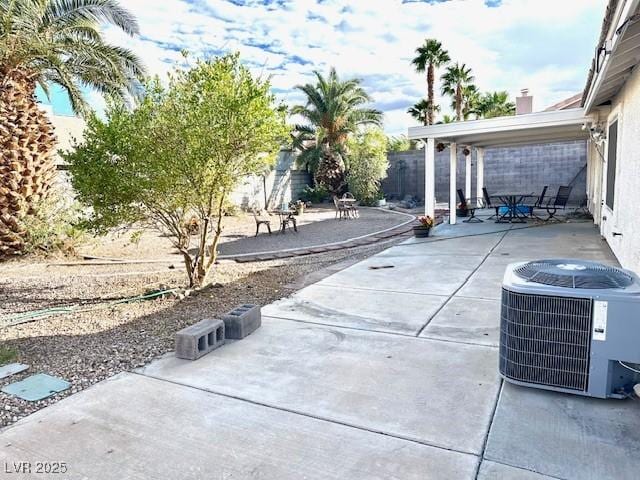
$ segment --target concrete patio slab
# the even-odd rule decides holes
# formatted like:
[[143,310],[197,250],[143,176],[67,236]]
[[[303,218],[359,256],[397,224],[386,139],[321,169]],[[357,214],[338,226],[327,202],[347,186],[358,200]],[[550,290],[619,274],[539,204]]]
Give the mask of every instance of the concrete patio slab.
[[464,262],[452,262],[450,256],[408,256],[400,253],[396,256],[382,256],[376,255],[331,276],[318,283],[320,285],[340,287],[356,287],[362,289],[436,295],[452,295],[483,260],[485,256],[466,256]]
[[502,257],[490,256],[469,279],[465,285],[460,289],[457,295],[462,297],[499,300],[501,297],[501,286],[506,266],[512,262],[524,260],[511,257]]
[[499,329],[501,304],[499,300],[492,300],[465,298],[456,296],[431,320],[420,336],[429,338],[440,339],[493,346],[499,346]]
[[[427,446],[253,404],[132,374],[122,374],[35,414],[3,432],[0,447],[0,464],[11,466],[14,462],[65,461],[69,472],[59,477],[73,479],[90,478],[113,479],[240,479],[245,478],[289,480],[308,479],[399,479],[472,478],[477,461],[476,457]],[[21,478],[13,473],[10,478]]]
[[516,386],[505,383],[498,405],[485,453],[487,459],[565,479],[588,480],[614,479],[618,480],[637,479],[640,466],[640,401],[601,400]]
[[544,258],[580,258],[597,261],[608,264],[617,265],[617,261],[609,249],[599,237],[591,224],[583,222],[570,224],[555,224],[510,231],[496,247],[490,256],[469,279],[467,283],[458,291],[459,296],[474,298],[499,299],[501,295],[500,285],[507,265],[514,262],[521,262]]
[[403,438],[473,454],[481,452],[500,382],[495,367],[497,361],[495,349],[470,345],[302,324],[283,320],[265,319],[263,327],[241,342],[231,343],[195,362],[186,362],[169,356],[140,370],[142,374],[218,393],[240,397],[256,402]]
[[382,291],[372,295],[370,290],[352,289],[345,292],[345,288],[320,285],[312,285],[291,296],[266,306],[262,310],[263,315],[279,318],[375,331],[415,335],[427,321],[442,305],[447,300],[447,296],[423,295],[396,292],[392,293]]
[[517,468],[489,461],[483,461],[476,480],[552,480],[556,478]]
[[[434,238],[441,238],[445,237],[450,238],[473,235],[473,236],[492,233],[503,232],[519,227],[506,223],[496,223],[492,220],[486,220],[481,223],[465,223],[461,221],[465,218],[459,218],[457,224],[451,225],[448,223],[443,223],[435,227],[432,233]],[[415,239],[419,241],[422,239]]]
[[523,257],[527,260],[558,257],[579,258],[616,264],[616,260],[606,243],[599,235],[597,230],[592,223],[584,222],[566,224],[557,224],[523,230],[515,230],[509,233],[495,250],[496,256],[508,253],[515,257]]
[[445,239],[434,237],[429,241],[416,242],[421,239],[412,238],[407,240],[398,245],[381,252],[378,256],[383,257],[401,255],[411,256],[434,255],[479,256],[487,255],[505,233],[496,233],[498,234],[483,235],[471,237]]
[[[267,313],[286,319],[264,316],[263,326],[244,340],[230,343],[195,362],[179,360],[170,354],[136,373],[119,376],[43,410],[1,433],[0,460],[66,459],[73,470],[66,478],[137,478],[387,479],[516,479],[520,480],[637,478],[640,467],[640,402],[590,399],[504,384],[502,388],[497,372],[500,283],[507,263],[556,256],[574,256],[616,263],[610,252],[589,224],[561,224],[517,230],[506,224],[507,231],[427,243],[407,242],[353,266],[345,262],[297,281],[298,289],[322,278],[322,282],[264,309]],[[459,233],[487,232],[490,226],[463,225]],[[419,321],[433,316],[418,339]]]

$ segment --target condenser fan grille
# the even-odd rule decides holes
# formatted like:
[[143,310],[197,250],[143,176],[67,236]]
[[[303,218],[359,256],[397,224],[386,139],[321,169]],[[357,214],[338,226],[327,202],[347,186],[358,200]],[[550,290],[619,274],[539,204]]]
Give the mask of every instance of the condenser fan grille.
[[552,259],[529,262],[513,270],[519,277],[535,283],[561,287],[581,289],[592,289],[625,288],[633,283],[633,278],[625,272],[617,268],[583,260]]

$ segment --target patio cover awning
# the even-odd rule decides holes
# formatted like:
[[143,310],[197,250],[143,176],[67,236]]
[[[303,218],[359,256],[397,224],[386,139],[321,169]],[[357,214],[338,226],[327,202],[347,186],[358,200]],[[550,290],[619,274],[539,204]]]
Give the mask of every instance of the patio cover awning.
[[544,143],[584,139],[588,138],[588,133],[582,129],[582,125],[587,121],[584,110],[580,108],[573,109],[550,111],[496,118],[416,127],[409,128],[408,135],[410,139],[422,139],[433,138],[443,142],[454,142],[461,145],[481,147],[489,147]]
[[435,216],[435,143],[444,143],[449,145],[450,155],[450,190],[449,223],[456,224],[457,187],[456,182],[457,158],[457,145],[469,147],[470,152],[466,157],[466,169],[464,194],[467,199],[471,196],[471,150],[475,148],[477,152],[477,182],[476,191],[480,192],[484,184],[484,148],[500,147],[589,139],[589,130],[582,127],[589,121],[583,108],[551,111],[497,118],[414,127],[409,128],[408,136],[411,140],[425,140],[425,215]]

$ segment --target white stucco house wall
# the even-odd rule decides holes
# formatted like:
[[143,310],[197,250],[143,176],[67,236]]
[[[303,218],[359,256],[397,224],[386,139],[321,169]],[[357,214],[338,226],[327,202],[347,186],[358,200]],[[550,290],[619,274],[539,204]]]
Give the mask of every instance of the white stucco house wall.
[[590,121],[589,128],[593,132],[589,147],[589,154],[587,188],[589,200],[589,208],[602,234],[623,266],[640,272],[640,217],[637,209],[640,191],[640,72],[637,66],[640,60],[640,0],[611,0],[608,6],[595,58],[583,97],[582,107]]

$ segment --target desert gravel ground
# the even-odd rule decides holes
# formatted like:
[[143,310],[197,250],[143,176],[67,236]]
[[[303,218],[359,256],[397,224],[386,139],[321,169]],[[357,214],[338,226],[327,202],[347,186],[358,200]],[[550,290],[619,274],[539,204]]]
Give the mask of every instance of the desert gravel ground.
[[6,262],[0,266],[0,323],[18,313],[57,306],[76,305],[95,308],[90,311],[51,317],[20,325],[0,329],[1,345],[17,350],[17,361],[31,365],[28,371],[0,381],[0,387],[35,373],[45,373],[63,378],[71,382],[71,389],[39,402],[26,402],[0,392],[0,427],[6,426],[31,413],[108,377],[143,365],[173,349],[173,336],[176,331],[203,318],[220,315],[241,303],[266,304],[289,294],[303,285],[308,274],[316,279],[323,269],[333,269],[367,257],[400,240],[393,239],[381,244],[275,261],[238,264],[234,262],[222,262],[217,266],[210,286],[183,299],[172,297],[115,305],[103,305],[117,299],[134,296],[164,286],[173,288],[184,285],[184,272],[179,264],[172,268],[159,264],[65,266],[26,260]]
[[[315,246],[327,243],[340,242],[397,226],[407,221],[409,217],[388,210],[366,207],[360,207],[360,218],[355,220],[340,220],[335,218],[335,211],[332,205],[323,204],[309,209],[301,216],[295,216],[298,223],[298,234],[288,231],[284,234],[278,233],[279,219],[276,214],[270,217],[273,235],[267,234],[265,226],[261,227],[259,236],[255,238],[256,228],[255,220],[251,213],[241,212],[234,216],[225,217],[222,236],[220,240],[219,251],[221,255],[231,255]],[[80,254],[109,258],[172,260],[179,262],[181,257],[172,246],[169,239],[152,230],[141,230],[136,241],[132,241],[131,231],[113,233],[94,241],[88,241],[86,245],[79,249]]]

